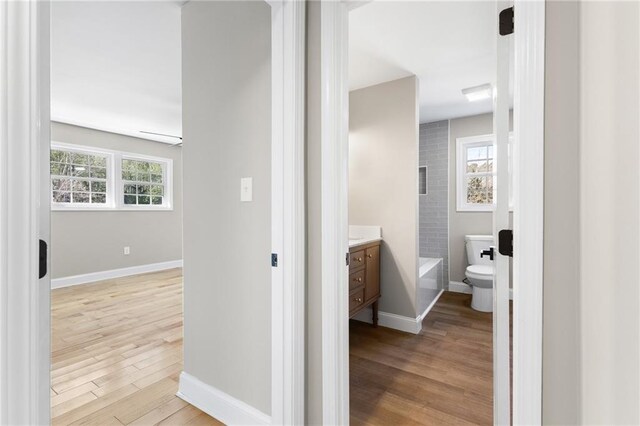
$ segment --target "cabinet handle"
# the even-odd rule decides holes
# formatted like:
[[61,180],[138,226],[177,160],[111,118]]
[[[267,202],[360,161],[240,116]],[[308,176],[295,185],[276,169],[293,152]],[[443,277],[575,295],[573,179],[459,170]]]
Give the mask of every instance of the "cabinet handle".
[[354,299],[356,302],[361,303],[362,302],[362,298],[358,298]]
[[359,262],[362,262],[363,258],[362,260],[362,257],[360,257],[356,260]]
[[357,280],[358,282],[362,282],[362,278],[360,276]]
[[369,258],[373,258],[372,254],[368,254],[367,257]]

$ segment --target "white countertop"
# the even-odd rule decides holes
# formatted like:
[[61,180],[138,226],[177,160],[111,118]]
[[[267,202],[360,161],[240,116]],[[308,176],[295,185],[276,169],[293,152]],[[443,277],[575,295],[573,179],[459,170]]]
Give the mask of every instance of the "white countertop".
[[357,246],[371,243],[379,241],[383,240],[382,239],[381,237],[373,237],[371,238],[361,238],[349,239],[349,248],[351,248]]
[[349,225],[349,248],[365,244],[376,242],[382,240],[382,232],[381,227],[377,226],[361,226]]

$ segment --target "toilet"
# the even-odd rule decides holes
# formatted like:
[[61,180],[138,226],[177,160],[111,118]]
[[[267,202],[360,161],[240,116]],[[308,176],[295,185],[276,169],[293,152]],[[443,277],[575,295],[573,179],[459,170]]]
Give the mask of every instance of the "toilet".
[[[465,235],[465,241],[467,258],[469,265],[465,272],[467,282],[472,288],[472,298],[471,307],[475,310],[485,312],[493,312],[493,284],[494,266],[493,262],[490,258],[488,252],[492,246],[494,246],[494,240],[492,235]],[[486,251],[486,253],[482,257],[481,254]]]

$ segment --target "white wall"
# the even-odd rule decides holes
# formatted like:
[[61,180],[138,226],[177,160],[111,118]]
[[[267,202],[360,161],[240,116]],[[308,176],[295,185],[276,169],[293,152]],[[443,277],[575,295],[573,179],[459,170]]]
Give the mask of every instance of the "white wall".
[[[53,122],[51,127],[52,141],[129,152],[173,159],[173,211],[52,211],[51,216],[51,275],[53,279],[110,270],[170,261],[182,259],[182,149],[162,143]],[[128,245],[131,250],[130,255],[125,256],[122,249]]]
[[640,4],[636,2],[581,2],[579,7],[580,49],[579,53],[580,89],[580,291],[582,416],[580,420],[582,424],[640,424],[640,318],[639,314],[640,206],[639,187],[640,103]]
[[[270,221],[271,92],[271,9],[264,1],[190,2],[184,6],[182,21],[183,70],[184,200],[184,371],[205,383],[267,414],[271,413],[271,310]],[[253,177],[253,202],[240,202],[240,181],[241,177]]]
[[418,244],[418,139],[419,134],[418,111],[418,82],[415,75],[350,92],[349,133],[349,225],[373,225],[382,227],[383,241],[381,248],[381,288],[380,311],[416,318],[416,307]]

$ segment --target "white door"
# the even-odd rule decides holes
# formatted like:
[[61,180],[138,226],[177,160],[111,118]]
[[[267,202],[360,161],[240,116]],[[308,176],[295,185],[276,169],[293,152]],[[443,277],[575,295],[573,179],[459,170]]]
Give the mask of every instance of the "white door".
[[494,425],[510,425],[510,376],[509,289],[510,285],[509,268],[510,256],[505,254],[509,250],[506,243],[500,244],[500,231],[509,230],[509,168],[508,161],[510,92],[509,75],[512,37],[509,33],[509,29],[504,26],[505,22],[512,22],[512,3],[498,0],[497,5],[498,28],[496,32],[496,77],[494,89],[494,145],[495,159],[494,198],[495,208],[493,216],[493,227],[496,250],[494,259],[495,271],[494,282],[493,331],[494,351],[493,355],[494,377]]

